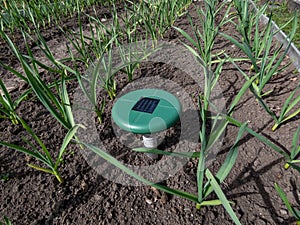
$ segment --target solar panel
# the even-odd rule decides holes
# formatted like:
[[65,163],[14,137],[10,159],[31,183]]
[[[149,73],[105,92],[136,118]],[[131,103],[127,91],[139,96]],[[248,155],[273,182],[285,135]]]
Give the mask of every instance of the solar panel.
[[132,110],[142,112],[148,113],[152,114],[155,109],[157,106],[160,100],[158,99],[151,98],[147,97],[143,97],[133,106]]

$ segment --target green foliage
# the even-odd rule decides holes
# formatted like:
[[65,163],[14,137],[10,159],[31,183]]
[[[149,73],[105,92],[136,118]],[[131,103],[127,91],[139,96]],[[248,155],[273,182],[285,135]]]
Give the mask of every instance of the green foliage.
[[285,166],[286,169],[288,169],[290,165],[294,168],[298,170],[300,173],[300,167],[294,164],[299,163],[300,163],[300,160],[297,160],[297,156],[298,158],[300,154],[300,145],[299,141],[300,133],[300,125],[294,134],[292,142],[292,145],[290,153],[289,158]]
[[248,81],[251,77],[251,73],[253,69],[254,74],[258,74],[258,78],[252,84],[250,89],[261,105],[275,121],[275,124],[272,129],[273,131],[281,124],[295,117],[300,111],[296,106],[300,99],[298,95],[295,99],[294,96],[299,87],[294,90],[286,100],[280,113],[279,117],[270,109],[263,99],[263,97],[271,93],[273,90],[264,91],[265,87],[272,77],[287,67],[288,65],[281,68],[281,64],[288,52],[297,28],[297,18],[296,14],[287,24],[292,24],[292,30],[289,36],[289,42],[283,51],[283,45],[274,47],[273,40],[278,30],[273,29],[272,18],[272,14],[271,14],[268,22],[262,30],[259,25],[261,24],[260,19],[261,16],[266,13],[267,5],[266,4],[256,12],[249,5],[248,1],[239,1],[235,0],[234,4],[237,11],[237,15],[239,19],[239,23],[235,24],[238,28],[239,33],[242,37],[242,42],[229,35],[224,33],[219,33],[226,38],[242,50],[247,56],[253,65],[249,70],[250,74],[245,71],[240,69],[235,62],[236,61],[231,60],[236,67],[245,78]]
[[[287,22],[289,21],[294,17],[295,13],[299,14],[299,10],[295,12],[294,13],[292,9],[290,10],[288,6],[288,0],[285,0],[280,2],[276,1],[270,2],[268,6],[267,14],[270,15],[272,12],[272,18],[274,22],[280,26],[285,33],[288,34],[293,30],[293,25]],[[299,30],[300,26],[300,22],[298,19],[297,27],[297,31],[299,32],[296,32],[294,37],[292,40],[295,45],[299,50],[300,46],[300,35]]]
[[[300,127],[298,127],[293,137],[292,146],[290,152],[288,153],[280,146],[274,143],[267,138],[265,136],[254,131],[251,128],[247,127],[245,129],[248,133],[252,135],[275,151],[282,155],[285,159],[286,163],[284,167],[287,169],[291,166],[295,169],[299,171],[300,171],[300,167],[295,164],[300,163],[300,160],[296,159],[299,157],[300,152],[299,137],[300,131]],[[244,124],[227,115],[224,115],[228,121],[229,122],[234,125],[240,127]]]
[[[0,84],[1,88],[5,95],[0,99],[6,108],[7,115],[12,115],[15,120],[19,122],[35,142],[35,143],[25,139],[24,140],[31,148],[27,148],[2,141],[0,143],[2,145],[24,153],[35,158],[39,161],[43,163],[45,167],[29,164],[27,165],[41,171],[55,175],[59,182],[63,181],[61,176],[58,171],[62,158],[68,144],[74,136],[79,125],[75,125],[66,85],[67,75],[67,71],[75,72],[59,61],[55,59],[51,51],[38,31],[37,30],[37,35],[39,42],[39,46],[47,59],[51,62],[52,66],[49,66],[37,60],[34,56],[28,44],[26,38],[30,38],[32,37],[23,32],[24,39],[27,49],[28,55],[23,55],[11,40],[6,33],[1,32],[3,36],[13,52],[15,56],[19,61],[24,71],[24,76],[10,67],[6,66],[12,73],[27,82],[30,86],[32,91],[53,117],[59,121],[68,131],[57,157],[56,160],[52,158],[50,152],[40,138],[39,138],[25,121],[14,112],[17,104],[12,101],[2,82]],[[44,82],[39,75],[39,69],[41,68],[51,72],[55,72],[61,74],[61,79],[49,85]],[[17,101],[18,104],[29,92],[27,91]],[[56,88],[57,93],[54,93],[53,88]],[[39,146],[37,148],[35,144]]]
[[[45,107],[62,125],[68,129],[74,126],[74,121],[72,113],[67,90],[66,86],[67,68],[60,62],[55,59],[52,53],[48,47],[44,39],[39,35],[42,47],[41,48],[45,55],[57,68],[58,69],[53,69],[45,65],[37,60],[33,55],[31,50],[27,44],[28,55],[24,56],[18,49],[8,36],[2,32],[2,34],[16,57],[20,62],[25,74],[23,77],[30,84],[31,88],[41,102]],[[58,88],[59,98],[54,94],[52,89],[41,79],[39,75],[38,66],[42,68],[61,73],[61,87]],[[12,67],[11,70],[15,75],[20,77],[18,72],[14,71]],[[24,39],[26,44],[26,39],[24,33]]]
[[55,160],[52,158],[50,152],[46,147],[42,141],[22,118],[18,117],[18,120],[22,125],[28,133],[35,141],[38,144],[39,148],[35,147],[34,143],[28,140],[24,139],[24,140],[31,148],[27,148],[6,142],[0,141],[0,145],[16,150],[34,158],[43,163],[45,167],[38,166],[33,164],[26,164],[29,166],[40,171],[52,174],[56,177],[58,181],[62,183],[63,180],[58,170],[60,164],[62,160],[63,154],[64,154],[69,143],[71,141],[80,125],[76,125],[70,129],[64,139],[60,149],[58,155]]
[[[212,175],[208,168],[203,171],[208,181],[205,184],[201,194],[203,197],[201,201],[199,201],[199,197],[189,193],[183,191],[170,188],[163,185],[157,184],[149,181],[140,176],[132,171],[122,163],[109,154],[102,150],[97,147],[90,144],[79,141],[77,142],[91,150],[102,158],[106,160],[129,175],[142,182],[146,184],[146,185],[150,185],[158,189],[171,194],[194,201],[196,204],[197,208],[201,208],[203,206],[213,206],[223,204],[225,208],[228,212],[231,217],[236,224],[240,224],[230,205],[231,204],[227,199],[221,189],[220,185],[228,175],[232,168],[235,163],[238,153],[238,143],[244,132],[247,125],[245,123],[240,129],[236,140],[234,144],[229,151],[225,160],[224,163],[215,176]],[[170,154],[162,151],[154,150],[149,150],[149,152],[157,154],[161,153],[166,155],[177,156],[181,157],[184,155],[188,156],[189,153],[183,153],[179,154],[173,153]],[[213,190],[220,199],[208,200],[204,200],[207,199]],[[199,161],[201,160],[198,151],[198,157]],[[192,154],[196,157],[196,152]],[[141,149],[135,149],[138,150],[143,150]]]
[[4,222],[3,224],[0,220],[0,225],[12,225],[11,221],[5,216],[4,217]]
[[18,124],[17,116],[15,110],[17,106],[17,103],[13,101],[10,95],[1,78],[0,79],[0,90],[2,93],[0,92],[0,105],[1,103],[0,112],[4,115],[0,115],[0,117],[5,118],[9,118],[13,124]]
[[[300,127],[295,131],[291,150],[288,154],[280,146],[248,127],[246,123],[238,121],[233,118],[235,108],[247,90],[251,91],[263,107],[275,121],[274,130],[283,123],[288,121],[300,113],[297,107],[300,99],[297,95],[299,85],[289,96],[283,105],[279,117],[270,109],[263,98],[273,91],[264,89],[272,77],[287,67],[280,67],[292,42],[284,50],[282,45],[274,45],[273,38],[278,31],[272,29],[271,19],[262,29],[259,17],[266,12],[266,4],[256,12],[247,1],[234,0],[232,4],[225,2],[218,4],[213,0],[206,0],[203,8],[197,8],[198,18],[202,25],[200,29],[190,19],[190,23],[194,30],[193,36],[180,28],[174,27],[190,44],[183,44],[197,59],[204,72],[204,91],[198,99],[199,114],[202,122],[199,134],[201,149],[194,152],[172,152],[155,149],[137,148],[132,150],[139,152],[158,154],[175,157],[186,157],[197,160],[197,193],[193,194],[151,182],[136,174],[115,158],[97,147],[79,140],[75,137],[77,129],[83,126],[75,124],[67,89],[67,82],[76,78],[80,87],[91,103],[100,123],[106,106],[107,99],[103,97],[98,105],[99,93],[99,86],[105,90],[111,101],[117,96],[116,74],[120,71],[127,73],[129,83],[133,79],[133,75],[140,64],[151,52],[139,52],[132,44],[145,37],[153,40],[152,47],[155,52],[155,44],[174,23],[177,18],[185,14],[192,1],[186,0],[166,1],[126,1],[125,12],[121,15],[116,8],[115,1],[78,0],[74,1],[68,0],[63,2],[55,1],[51,4],[46,0],[33,1],[14,0],[4,1],[0,19],[0,35],[5,40],[23,68],[23,72],[18,72],[13,68],[0,62],[3,67],[30,85],[30,89],[26,91],[14,101],[0,78],[0,87],[3,93],[0,97],[0,113],[15,124],[22,125],[29,135],[31,140],[24,139],[26,147],[0,141],[0,145],[14,149],[37,159],[43,166],[27,164],[35,169],[55,175],[59,183],[63,180],[58,170],[67,147],[74,138],[80,146],[84,146],[139,181],[171,194],[193,201],[197,207],[223,205],[235,224],[241,224],[232,208],[232,202],[228,200],[221,188],[221,184],[225,181],[236,162],[240,140],[245,132],[250,134],[283,156],[286,161],[286,169],[290,166],[300,171],[298,156],[300,152],[299,139]],[[19,104],[29,93],[33,93],[55,119],[61,123],[68,131],[55,158],[54,153],[46,147],[43,142],[23,119],[17,115],[16,110]],[[231,62],[246,79],[244,84],[228,107],[227,114],[221,113],[211,99],[211,95],[219,80],[225,62]],[[59,27],[69,41],[67,45],[69,57],[57,60],[39,30],[53,23],[59,26],[62,16],[71,16],[77,14],[79,28],[77,32]],[[228,152],[225,161],[214,175],[205,163],[209,153],[229,124],[234,125],[240,129],[235,141]],[[81,17],[84,13],[84,9],[95,4],[105,4],[110,7],[111,25],[97,16],[86,15],[90,22],[89,33],[84,32]],[[242,50],[247,58],[234,59],[225,52],[213,53],[217,35],[222,35]],[[7,33],[21,30],[27,50],[26,54],[21,53]],[[229,22],[234,24],[240,34],[241,40],[218,31]],[[27,41],[34,40],[49,63],[42,62],[35,57]],[[280,187],[275,185],[277,191],[292,215],[299,221],[299,212],[291,206]],[[48,84],[39,76],[42,69],[58,77]],[[241,70],[236,61],[249,60],[252,64],[248,71]],[[297,16],[287,22],[292,25],[290,40],[296,35]],[[220,23],[216,24],[216,17],[224,7],[228,7]],[[84,77],[79,71],[77,63],[83,63],[88,74]],[[216,194],[217,199],[210,199],[212,191]],[[68,66],[68,62],[72,62],[74,67]],[[211,124],[211,129],[207,129],[207,124]],[[232,13],[233,6],[237,12]],[[116,61],[121,64],[116,66]],[[9,220],[5,218],[7,225]]]
[[8,174],[0,174],[0,180],[6,182],[4,181],[8,181],[10,179],[10,175]]
[[28,32],[30,32],[33,25],[36,29],[44,28],[48,26],[53,24],[57,24],[61,23],[63,17],[71,17],[75,12],[79,11],[81,12],[85,9],[94,5],[100,4],[105,6],[113,2],[112,1],[100,0],[64,0],[63,2],[59,1],[39,0],[38,1],[32,0],[11,0],[7,1],[5,0],[3,4],[0,5],[1,16],[0,17],[0,25],[2,31],[6,30],[10,30],[12,34],[15,30],[25,30]]
[[[293,17],[293,29],[289,37],[289,41],[284,51],[282,49],[283,45],[278,45],[274,47],[273,39],[278,30],[272,29],[272,17],[270,17],[268,22],[263,29],[260,27],[261,21],[260,23],[261,16],[266,12],[267,4],[256,12],[252,9],[247,1],[243,1],[233,0],[234,4],[237,11],[237,15],[239,19],[239,24],[234,23],[238,30],[242,38],[241,41],[225,33],[219,33],[242,50],[247,56],[251,62],[252,66],[249,71],[253,69],[255,74],[259,74],[258,79],[253,84],[251,89],[258,98],[261,98],[265,95],[269,94],[273,90],[265,92],[264,88],[271,78],[280,71],[285,68],[279,68],[287,53],[291,44],[291,40],[295,34],[296,30],[297,16]],[[248,81],[249,76],[244,70],[242,74]]]
[[282,189],[277,185],[279,184],[275,184],[275,188],[279,195],[282,200],[286,206],[288,210],[297,221],[297,225],[300,221],[300,211],[296,209],[296,208],[291,205],[286,195]]
[[279,116],[277,117],[272,116],[275,118],[275,123],[271,130],[275,131],[277,128],[277,127],[289,120],[295,117],[300,113],[300,109],[297,106],[297,105],[300,101],[300,95],[296,96],[295,96],[299,90],[300,84],[298,84],[298,86],[292,91],[287,99],[286,99],[282,108]]
[[177,18],[185,14],[188,7],[192,1],[190,0],[176,0],[172,1],[164,0],[160,0],[158,1],[139,1],[141,2],[133,5],[133,13],[137,14],[139,19],[139,23],[141,27],[146,28],[147,37],[153,40],[157,40],[163,36],[165,32],[169,29],[169,27],[173,25],[176,19]]

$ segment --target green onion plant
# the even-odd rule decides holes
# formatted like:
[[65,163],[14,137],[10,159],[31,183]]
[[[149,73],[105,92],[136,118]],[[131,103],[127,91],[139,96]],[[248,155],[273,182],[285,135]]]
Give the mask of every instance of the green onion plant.
[[[222,174],[222,178],[220,182],[220,176],[216,179],[205,164],[206,158],[213,146],[217,141],[228,125],[228,121],[224,120],[220,122],[221,116],[220,112],[217,111],[217,115],[214,117],[209,116],[208,111],[213,108],[213,106],[210,99],[212,91],[217,83],[222,70],[222,67],[226,59],[213,60],[217,57],[212,51],[219,28],[230,20],[229,16],[230,6],[227,10],[221,22],[217,26],[215,19],[220,9],[225,6],[224,2],[217,10],[216,2],[208,0],[204,2],[205,8],[197,10],[198,14],[198,18],[202,21],[202,29],[194,26],[191,20],[191,24],[194,28],[195,40],[188,34],[180,28],[174,28],[178,31],[187,39],[192,46],[184,44],[189,50],[198,60],[204,69],[204,93],[199,99],[200,116],[202,123],[200,134],[201,149],[199,153],[197,172],[197,178],[198,194],[197,198],[198,202],[197,208],[200,208],[200,203],[205,200],[207,194],[214,190],[216,193],[220,201],[235,223],[240,224],[238,219],[232,209],[229,202],[220,188],[219,185],[227,176],[235,161],[234,156],[229,153],[227,154],[234,158],[230,158],[230,164],[224,164],[223,169],[227,171],[225,174],[220,173],[216,175]],[[244,87],[233,102],[229,114],[233,113],[233,109],[235,105],[246,90]],[[205,179],[209,180],[211,186],[208,192],[207,191],[207,185],[204,184]],[[212,124],[210,131],[206,129],[208,123]],[[212,71],[213,67],[213,63],[216,64],[214,72]]]
[[26,122],[22,118],[17,116],[17,118],[30,136],[34,139],[34,141],[38,144],[39,148],[36,147],[34,143],[28,140],[24,139],[24,140],[31,148],[27,148],[17,145],[1,141],[0,140],[0,145],[16,150],[25,154],[33,157],[44,164],[45,168],[34,164],[26,164],[29,166],[40,171],[46,172],[54,175],[61,184],[63,180],[58,170],[59,166],[61,163],[63,155],[65,152],[68,145],[76,133],[77,130],[80,125],[74,125],[68,132],[64,139],[56,159],[52,158],[50,152],[42,141],[34,132]]
[[[3,35],[15,56],[19,61],[24,71],[25,75],[21,77],[26,77],[26,81],[29,83],[32,90],[40,101],[46,108],[62,125],[68,129],[70,129],[75,125],[72,113],[66,85],[67,72],[68,68],[63,65],[62,63],[55,59],[51,51],[46,44],[45,40],[40,37],[41,48],[46,56],[57,68],[52,68],[40,62],[34,57],[32,52],[30,48],[26,42],[25,33],[24,36],[24,40],[26,44],[27,48],[28,54],[27,56],[20,53],[18,49],[8,36],[4,32]],[[39,74],[39,66],[44,69],[48,69],[48,71],[55,72],[60,72],[61,74],[60,82],[61,84],[57,91],[58,91],[59,98],[54,94],[52,89],[42,80]],[[11,69],[12,73],[15,70]],[[19,72],[14,75],[19,75]]]
[[104,110],[105,110],[106,98],[101,98],[100,107],[98,103],[99,87],[103,88],[109,96],[112,101],[116,96],[116,87],[115,74],[123,67],[114,67],[112,46],[115,41],[113,37],[107,45],[103,47],[100,59],[95,62],[91,64],[86,73],[83,77],[78,74],[76,76],[81,89],[92,105],[100,123],[102,123],[102,118]]
[[133,4],[132,9],[134,14],[137,14],[139,18],[139,22],[141,27],[146,28],[146,36],[153,40],[157,40],[162,37],[167,30],[173,25],[176,19],[180,16],[184,15],[187,11],[188,6],[193,2],[189,0],[179,0],[171,1],[163,0],[161,1],[140,1],[139,3]]
[[[273,126],[272,127],[272,131],[274,131],[282,124],[296,117],[300,112],[300,111],[297,106],[300,100],[300,96],[296,94],[299,90],[299,83],[297,86],[290,94],[286,100],[285,101],[278,116],[274,113],[266,103],[263,98],[262,98],[258,96],[253,88],[253,83],[251,87],[248,88],[252,91],[252,92],[265,111],[271,116],[274,121],[275,121]],[[247,76],[244,70],[243,70],[236,64],[232,58],[229,58],[229,61],[231,61],[239,71],[239,72],[245,76]]]
[[[61,30],[65,35],[69,42],[68,47],[69,53],[72,57],[73,54],[72,49],[76,50],[76,55],[77,61],[81,61],[84,62],[86,67],[92,62],[94,61],[93,57],[91,54],[90,49],[87,43],[85,36],[83,32],[83,28],[81,20],[81,15],[79,11],[78,14],[78,27],[79,31],[78,32],[70,30],[64,30],[64,29],[60,27]],[[70,46],[71,43],[71,48]]]
[[117,42],[116,44],[120,55],[121,60],[124,65],[128,64],[121,70],[128,75],[128,81],[131,82],[133,78],[134,71],[139,67],[140,63],[142,60],[135,56],[140,55],[137,51],[136,53],[137,49],[132,49],[132,46],[139,42],[140,38],[139,36],[140,36],[137,31],[138,31],[139,26],[138,26],[140,18],[136,14],[132,13],[128,13],[129,9],[128,9],[121,18],[121,20],[124,25],[122,28],[122,31],[123,35],[122,40]]
[[128,66],[124,66],[124,68],[120,70],[124,72],[127,74],[128,80],[130,83],[133,79],[133,76],[135,71],[139,66],[142,59],[137,58],[137,56],[141,55],[137,51],[136,53],[137,49],[132,49],[132,46],[129,46],[127,49],[125,45],[125,49],[121,44],[118,48],[122,62],[123,65],[127,65]]
[[72,47],[76,52],[77,57],[80,61],[84,62],[86,67],[100,59],[107,44],[111,42],[111,40],[118,42],[121,35],[121,30],[120,19],[114,3],[111,10],[112,20],[112,24],[108,26],[101,21],[104,18],[98,18],[95,12],[96,16],[86,15],[89,20],[89,33],[85,32],[83,29],[81,18],[82,14],[79,10],[77,11],[78,21],[78,31],[72,31],[68,30],[66,31],[62,28],[60,29],[64,32]]
[[95,16],[87,15],[87,16],[89,20],[90,27],[89,32],[90,30],[90,35],[84,35],[85,41],[90,42],[90,46],[88,46],[88,48],[93,54],[93,62],[100,59],[106,46],[113,38],[115,42],[118,37],[118,34],[114,33],[105,23],[100,20],[102,19]]
[[[220,10],[224,7],[226,3],[223,3],[217,10],[216,2],[214,1],[206,0],[204,4],[205,4],[205,9],[197,8],[198,16],[199,19],[202,23],[202,27],[201,29],[193,24],[192,20],[190,18],[190,25],[194,28],[194,32],[195,40],[188,34],[183,30],[179,28],[173,27],[182,35],[187,39],[192,46],[184,44],[194,55],[202,65],[203,63],[206,69],[204,70],[205,76],[205,85],[204,90],[206,98],[209,99],[211,90],[213,89],[218,80],[221,73],[223,64],[226,60],[217,58],[222,53],[213,53],[212,51],[218,32],[219,28],[226,24],[231,19],[227,16],[230,14],[230,6],[226,11],[225,15],[217,26],[215,19]],[[216,68],[212,67],[217,64]],[[215,72],[212,72],[213,68]]]
[[[1,23],[1,27],[3,31],[7,29],[11,31],[12,32],[19,27],[21,27],[24,29],[28,29],[28,24],[24,17],[25,13],[24,9],[20,9],[19,7],[22,6],[22,3],[18,3],[18,1],[14,0],[10,0],[12,1],[9,1],[5,8],[1,10],[1,18],[0,16]],[[23,5],[24,7],[24,2]]]
[[30,33],[32,22],[35,22],[33,27],[38,28],[45,27],[51,23],[58,24],[61,22],[63,17],[72,17],[74,13],[78,11],[83,12],[87,8],[99,4],[104,7],[108,4],[112,3],[112,1],[107,1],[103,0],[99,1],[93,0],[66,0],[62,2],[58,1],[40,0],[36,1],[15,0],[5,1],[3,5],[0,5],[0,9],[1,13],[0,20],[1,27],[3,31],[9,29],[12,33],[16,30],[25,30]]
[[278,117],[274,117],[274,115],[272,114],[270,115],[273,115],[275,122],[274,127],[273,125],[272,129],[274,132],[277,128],[279,126],[287,121],[288,121],[297,116],[300,112],[300,110],[298,106],[296,105],[298,104],[300,100],[300,96],[298,92],[298,96],[297,93],[299,90],[300,84],[298,84],[296,88],[291,92],[289,96],[285,101],[281,109],[281,111]]
[[[261,16],[265,14],[267,8],[267,4],[256,11],[253,7],[251,7],[249,2],[244,0],[241,1],[235,0],[233,1],[236,11],[237,11],[238,23],[235,23],[234,20],[231,20],[236,27],[241,36],[241,41],[225,33],[219,33],[242,50],[248,57],[252,64],[251,68],[249,68],[250,73],[253,69],[254,74],[259,74],[258,79],[253,84],[251,88],[259,98],[270,94],[273,90],[266,91],[264,90],[266,85],[271,79],[275,75],[287,67],[288,65],[281,68],[281,63],[285,58],[291,44],[291,41],[296,31],[297,21],[297,16],[294,17],[293,22],[293,29],[289,37],[289,42],[283,51],[283,44],[274,44],[274,37],[280,31],[273,28],[272,20],[272,16],[271,14],[268,22],[263,29],[261,26]],[[243,76],[248,80],[250,76],[244,71]]]
[[[292,21],[293,27],[291,34],[289,36],[289,42],[283,51],[283,44],[274,46],[273,40],[278,30],[273,30],[272,15],[270,17],[268,22],[262,30],[261,27],[260,17],[266,12],[267,4],[266,4],[261,8],[256,11],[250,7],[248,1],[233,1],[239,20],[239,24],[233,23],[238,27],[238,31],[242,37],[242,42],[225,33],[219,33],[240,48],[248,57],[252,64],[251,68],[249,68],[249,71],[259,75],[258,77],[249,89],[250,89],[261,105],[265,109],[275,122],[274,126],[272,128],[273,131],[281,124],[295,117],[300,112],[297,108],[297,103],[299,102],[300,98],[294,96],[296,92],[299,88],[297,87],[286,100],[279,116],[276,115],[268,106],[264,100],[263,97],[271,93],[274,90],[271,90],[264,92],[265,87],[275,74],[279,73],[287,67],[288,65],[281,67],[281,63],[285,58],[290,47],[292,38],[295,34],[297,26],[297,17],[296,14]],[[245,78],[247,81],[252,77],[247,72],[239,68],[235,62],[232,59],[231,61]]]
[[[100,59],[96,66],[93,70],[93,74],[92,78],[97,77],[101,78],[99,80],[103,89],[108,93],[110,99],[113,100],[116,96],[117,91],[116,88],[117,86],[115,78],[116,71],[117,73],[119,69],[115,69],[113,63],[113,55],[112,46],[108,44],[108,50],[107,54],[104,53]],[[95,84],[97,84],[96,81]]]

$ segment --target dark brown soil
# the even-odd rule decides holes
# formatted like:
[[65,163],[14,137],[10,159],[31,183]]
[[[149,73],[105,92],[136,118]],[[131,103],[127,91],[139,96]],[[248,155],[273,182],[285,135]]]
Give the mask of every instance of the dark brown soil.
[[[197,210],[194,203],[181,198],[163,193],[152,187],[146,186],[129,186],[118,184],[106,179],[100,175],[86,162],[77,146],[72,145],[64,157],[60,170],[64,179],[63,183],[59,185],[54,176],[34,170],[25,164],[37,162],[33,159],[11,149],[0,147],[0,221],[5,215],[15,224],[34,224],[38,225],[51,224],[184,224],[234,224],[222,206],[206,207]],[[247,135],[241,140],[238,159],[231,173],[222,185],[223,190],[229,200],[234,202],[233,208],[242,224],[293,224],[295,220],[291,217],[276,191],[273,184],[277,183],[283,189],[294,206],[300,206],[300,194],[299,190],[300,180],[299,172],[292,169],[284,170],[284,161],[283,157],[253,137]],[[234,118],[240,121],[249,121],[249,126],[254,130],[264,135],[285,149],[290,149],[293,135],[300,122],[299,117],[283,125],[275,132],[270,131],[273,124],[272,118],[261,108],[250,92],[247,92],[234,113]],[[20,104],[17,110],[37,133],[54,155],[59,149],[66,131],[62,127],[47,111],[37,99],[30,98]],[[135,80],[144,77],[159,76],[177,82],[191,95],[200,92],[199,87],[181,71],[171,66],[161,63],[148,63],[143,63],[135,75]],[[280,108],[287,97],[299,81],[299,74],[293,73],[294,68],[289,68],[275,77],[267,87],[277,90],[265,100],[274,109]],[[98,129],[108,146],[118,154],[126,150],[127,154],[125,158],[130,163],[152,163],[147,157],[122,148],[112,129],[110,114],[112,103],[108,103],[104,119],[104,125],[99,125]],[[196,194],[196,161],[190,160],[179,172],[161,183],[173,188],[187,191]],[[225,64],[218,84],[222,87],[224,97],[228,106],[245,81],[239,72],[231,63]],[[0,119],[0,140],[23,145],[22,137],[27,135],[20,126],[11,124],[9,120]],[[224,160],[228,150],[235,141],[238,130],[235,126],[229,126],[226,131],[222,146],[218,155],[209,168],[215,173]],[[229,42],[218,37],[214,51],[224,50],[233,57],[242,56],[241,52]],[[55,28],[51,28],[48,43],[50,48],[62,54],[66,53],[65,48],[57,49],[57,44],[65,41],[62,35]],[[168,42],[179,43],[184,40],[174,29],[170,29],[163,40]],[[192,35],[192,29],[186,15],[176,21],[175,26],[179,27]],[[1,61],[12,64],[16,63],[4,44],[1,44]],[[128,83],[120,73],[118,80],[118,93]],[[195,3],[190,7],[189,12],[194,22],[199,24],[194,6],[200,3]],[[8,72],[1,68],[1,75],[6,81],[13,78]],[[233,26],[228,24],[223,31],[231,34],[235,32]],[[169,148],[172,144],[172,140],[162,142],[161,148]],[[18,96],[26,86],[14,90],[13,95]],[[68,26],[77,27],[76,20],[70,20]],[[239,64],[246,70],[250,68],[250,63]],[[19,47],[23,48],[21,39],[15,39]],[[98,13],[106,14],[107,10],[99,9]],[[176,129],[169,132],[171,139]],[[212,193],[211,200],[216,196]]]

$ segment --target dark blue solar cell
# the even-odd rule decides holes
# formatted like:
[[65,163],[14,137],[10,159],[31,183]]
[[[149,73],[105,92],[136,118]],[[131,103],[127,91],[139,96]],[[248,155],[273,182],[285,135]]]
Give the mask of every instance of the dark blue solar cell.
[[133,106],[132,110],[142,112],[149,113],[153,113],[153,112],[157,106],[160,100],[158,99],[151,98],[147,97],[143,97]]

